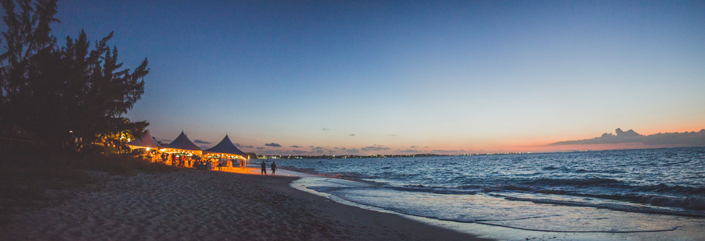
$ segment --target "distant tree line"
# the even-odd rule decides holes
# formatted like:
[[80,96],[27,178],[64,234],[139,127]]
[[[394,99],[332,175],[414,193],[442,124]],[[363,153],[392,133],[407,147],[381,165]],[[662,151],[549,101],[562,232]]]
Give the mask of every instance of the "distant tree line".
[[128,136],[139,137],[148,125],[147,121],[133,122],[123,116],[141,97],[144,92],[144,77],[149,73],[147,58],[134,70],[122,69],[123,64],[118,62],[118,52],[116,47],[110,47],[107,43],[113,36],[112,32],[107,36],[96,42],[92,49],[84,31],[79,32],[77,39],[66,37],[65,46],[58,46],[56,37],[51,34],[51,24],[61,22],[53,16],[57,13],[57,0],[2,0],[2,6],[5,12],[3,19],[7,27],[0,40],[4,51],[0,57],[0,116],[1,136],[42,141],[50,150],[78,152],[94,151],[101,147],[119,145]]

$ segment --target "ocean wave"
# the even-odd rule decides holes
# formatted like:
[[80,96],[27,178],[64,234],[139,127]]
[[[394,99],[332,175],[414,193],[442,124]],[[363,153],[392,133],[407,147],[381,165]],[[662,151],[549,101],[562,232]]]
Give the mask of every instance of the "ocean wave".
[[[674,207],[692,210],[705,210],[705,191],[705,187],[698,187],[698,188],[678,186],[668,186],[664,184],[653,186],[643,186],[633,187],[616,180],[608,179],[566,180],[565,179],[549,181],[543,178],[539,183],[563,184],[561,185],[526,185],[518,184],[484,185],[472,184],[454,187],[434,186],[426,186],[422,184],[412,184],[401,186],[389,186],[388,188],[404,191],[425,192],[443,194],[474,194],[479,192],[488,193],[497,193],[516,192],[527,193],[564,195],[622,201],[664,207]],[[588,185],[591,184],[598,187],[590,189],[581,188],[563,187],[564,186],[571,186]],[[603,186],[616,187],[618,188],[599,188]]]
[[389,186],[391,187],[384,187],[391,189],[401,191],[419,192],[423,192],[439,194],[465,194],[472,195],[477,193],[481,190],[456,189],[452,189],[441,187],[428,187],[421,185],[404,185],[406,186],[395,187]]
[[348,180],[352,180],[356,181],[360,180],[364,177],[366,177],[367,176],[363,176],[357,173],[349,172],[342,172],[338,173],[322,173],[316,174],[320,176],[334,178]]
[[551,186],[611,186],[609,187],[618,186],[629,186],[621,181],[613,179],[607,178],[599,178],[595,177],[593,178],[569,179],[540,178],[529,180],[523,181],[522,184],[530,185]]
[[574,173],[602,173],[613,174],[622,173],[626,173],[626,171],[622,170],[615,170],[611,169],[603,170],[595,169],[597,170],[579,168],[574,171]]
[[283,168],[288,170],[305,173],[310,174],[317,174],[314,168],[299,168],[291,166],[286,166]]
[[679,185],[671,186],[664,184],[657,185],[653,185],[639,186],[633,188],[634,191],[647,192],[665,193],[682,194],[692,195],[701,194],[705,194],[705,186],[697,187],[691,187],[683,186]]
[[675,196],[644,194],[635,193],[617,194],[601,194],[581,193],[573,191],[557,190],[546,189],[542,190],[529,189],[525,188],[505,187],[502,189],[484,189],[485,191],[494,192],[493,196],[506,196],[497,191],[515,190],[527,193],[550,194],[565,195],[579,197],[594,198],[627,202],[637,204],[645,204],[660,207],[668,207],[681,208],[685,211],[701,210],[705,210],[705,196],[683,196],[679,197]]
[[[630,212],[684,216],[705,218],[705,212],[688,210],[682,210],[666,209],[657,207],[643,206],[638,206],[626,204],[606,203],[602,203],[586,202],[570,200],[559,200],[547,198],[538,198],[516,197],[501,195],[495,195],[493,196],[503,197],[507,200],[514,201],[527,201],[535,203],[559,205],[572,206],[590,207]],[[705,204],[705,199],[701,198],[691,198],[687,200],[670,199],[670,200],[654,197],[654,199],[650,199],[655,203],[664,202],[673,205],[678,205],[682,207],[683,205],[690,206],[694,205],[700,207],[699,210],[704,210]]]
[[541,192],[547,189],[551,190],[562,187],[576,187],[573,189],[598,188],[613,188],[622,192],[651,192],[661,194],[696,195],[701,195],[705,194],[705,186],[694,187],[679,185],[668,185],[663,183],[656,185],[635,185],[635,184],[608,178],[565,179],[540,178],[528,180],[520,180],[514,181],[518,184],[510,184],[495,186],[493,189],[521,190]]
[[705,210],[705,197],[690,197],[680,198],[657,196],[644,196],[640,198],[642,202],[657,206],[672,207],[677,207],[690,209],[701,210]]

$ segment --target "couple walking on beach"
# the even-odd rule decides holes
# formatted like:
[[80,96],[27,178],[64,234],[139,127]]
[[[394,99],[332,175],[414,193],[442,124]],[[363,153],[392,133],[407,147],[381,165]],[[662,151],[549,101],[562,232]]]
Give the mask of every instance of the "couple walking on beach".
[[[267,174],[266,171],[266,165],[264,160],[261,164],[261,174],[265,175]],[[272,175],[275,175],[276,165],[273,160],[271,167]]]

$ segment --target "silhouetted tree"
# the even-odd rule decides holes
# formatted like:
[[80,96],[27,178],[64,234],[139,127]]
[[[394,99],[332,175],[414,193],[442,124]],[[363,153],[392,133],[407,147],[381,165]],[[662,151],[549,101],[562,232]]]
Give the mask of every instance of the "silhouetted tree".
[[5,11],[4,21],[8,26],[2,37],[7,51],[1,55],[0,84],[2,91],[0,102],[0,121],[5,135],[21,135],[26,138],[40,139],[52,147],[68,150],[79,150],[89,145],[99,142],[107,144],[129,137],[140,137],[148,123],[144,121],[140,122],[132,122],[123,116],[144,93],[144,78],[149,72],[146,59],[132,72],[128,69],[121,69],[122,64],[117,61],[118,52],[116,47],[110,48],[106,42],[114,36],[112,32],[100,41],[96,41],[94,50],[90,50],[90,43],[83,29],[76,40],[67,36],[65,48],[57,46],[56,39],[51,33],[50,23],[59,22],[55,17],[56,12],[56,0],[2,0],[2,6]]

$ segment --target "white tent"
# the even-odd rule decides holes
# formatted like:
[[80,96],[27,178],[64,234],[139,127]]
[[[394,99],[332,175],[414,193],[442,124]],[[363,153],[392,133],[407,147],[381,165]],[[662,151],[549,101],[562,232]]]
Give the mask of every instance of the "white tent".
[[162,147],[152,138],[148,130],[141,138],[142,139],[137,139],[128,143],[125,144],[132,149],[137,149],[144,148],[148,150],[153,149],[158,149]]
[[248,155],[243,152],[236,147],[231,141],[227,135],[226,135],[222,141],[216,145],[209,149],[204,151],[204,155],[208,155],[210,154],[215,155],[222,154],[220,155],[231,156],[239,156],[242,158],[246,159]]
[[227,134],[222,141],[213,147],[209,149],[204,151],[204,155],[218,155],[231,158],[235,156],[239,158],[243,159],[247,162],[249,162],[249,156],[245,153],[238,149],[232,142]]
[[202,150],[192,142],[189,139],[183,132],[173,141],[169,145],[162,146],[160,150],[167,152],[181,152],[201,155]]

